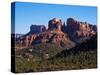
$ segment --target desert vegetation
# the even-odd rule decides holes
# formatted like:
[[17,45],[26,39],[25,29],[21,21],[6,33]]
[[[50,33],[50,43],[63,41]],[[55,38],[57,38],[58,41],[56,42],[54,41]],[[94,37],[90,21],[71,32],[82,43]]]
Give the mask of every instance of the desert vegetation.
[[46,71],[53,71],[66,70],[77,69],[81,69],[96,68],[97,66],[97,51],[95,50],[91,51],[89,51],[83,52],[85,51],[79,52],[79,53],[75,55],[73,53],[69,56],[61,58],[63,57],[60,57],[56,58],[56,57],[52,59],[47,59],[39,61],[40,60],[34,60],[34,58],[31,58],[27,59],[29,58],[20,57],[16,57],[16,72],[37,72],[41,71],[39,72]]

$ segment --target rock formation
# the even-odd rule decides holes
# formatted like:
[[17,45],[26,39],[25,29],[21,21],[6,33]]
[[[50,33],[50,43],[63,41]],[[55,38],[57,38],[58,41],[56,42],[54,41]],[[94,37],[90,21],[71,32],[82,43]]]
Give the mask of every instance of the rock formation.
[[30,32],[23,36],[19,37],[16,41],[17,44],[21,44],[23,46],[27,46],[25,47],[31,46],[35,44],[44,43],[53,43],[57,44],[62,47],[65,47],[70,48],[74,46],[75,44],[73,43],[80,43],[82,41],[91,37],[97,33],[97,26],[95,25],[90,24],[86,22],[81,22],[76,20],[72,18],[68,18],[66,24],[65,21],[62,25],[62,21],[60,19],[54,18],[52,19],[48,22],[48,28],[46,31],[46,27],[43,25],[31,25],[30,30]]
[[16,39],[16,43],[22,46],[22,47],[26,47],[30,46],[32,42],[33,42],[36,37],[37,36],[33,34],[31,35],[26,35],[28,36],[24,35],[26,36],[21,36],[21,37]]
[[46,31],[46,27],[43,25],[31,25],[30,28],[30,32],[25,35],[34,34],[40,33]]
[[68,25],[64,26],[66,25],[63,26],[63,31],[68,34],[71,39],[76,42],[77,42],[81,39],[87,38],[92,36],[96,34],[97,30],[97,27],[94,25],[92,25],[86,22],[81,22],[76,20],[72,18],[68,18],[66,24]]
[[54,18],[50,20],[48,24],[48,30],[52,30],[56,29],[60,31],[61,31],[61,29],[62,23],[60,19]]
[[62,47],[70,48],[74,46],[74,43],[69,39],[67,35],[65,35],[62,31],[58,31],[54,30],[53,31],[49,31],[40,33],[33,42],[32,44],[35,45],[33,44],[46,43],[54,43]]

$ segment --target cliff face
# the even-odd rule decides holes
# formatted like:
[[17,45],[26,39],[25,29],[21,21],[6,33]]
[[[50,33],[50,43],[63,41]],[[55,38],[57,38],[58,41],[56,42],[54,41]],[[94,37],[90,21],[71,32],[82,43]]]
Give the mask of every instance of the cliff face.
[[21,45],[19,46],[26,47],[31,46],[31,44],[37,36],[34,34],[30,34],[32,35],[27,35],[20,37],[16,39],[16,44]]
[[50,31],[44,32],[39,34],[33,42],[32,44],[46,43],[53,43],[58,45],[62,47],[72,48],[70,47],[74,46],[74,43],[70,40],[68,36],[66,35],[61,31],[57,30],[52,30],[54,31]]
[[52,19],[48,22],[48,30],[54,30],[55,29],[61,31],[61,29],[62,23],[60,19],[54,18]]
[[46,27],[43,25],[31,25],[30,27],[30,31],[25,35],[36,34],[46,31]]
[[17,43],[24,47],[28,47],[33,45],[33,46],[37,44],[46,43],[52,43],[64,48],[71,48],[75,46],[74,42],[72,42],[68,36],[69,35],[64,34],[62,31],[56,30],[52,30],[54,31],[49,31],[43,32],[37,35],[35,34],[33,34],[21,37],[22,38],[18,38]]
[[52,19],[48,22],[48,28],[46,31],[46,27],[43,25],[32,25],[30,28],[30,32],[25,35],[18,38],[17,37],[16,43],[21,45],[22,46],[28,47],[34,45],[34,44],[45,43],[53,43],[57,44],[62,47],[70,48],[74,46],[75,44],[76,42],[76,44],[82,42],[87,39],[88,39],[97,33],[97,26],[95,25],[90,24],[86,22],[81,22],[76,20],[72,18],[68,18],[66,24],[64,22],[62,25],[62,21],[59,19],[54,18]]
[[67,21],[67,25],[68,26],[64,27],[63,31],[64,29],[65,33],[69,33],[68,34],[73,41],[78,42],[79,40],[79,43],[81,39],[88,38],[96,34],[97,30],[97,29],[96,25],[93,25],[86,22],[81,22],[76,20],[72,18],[68,18]]

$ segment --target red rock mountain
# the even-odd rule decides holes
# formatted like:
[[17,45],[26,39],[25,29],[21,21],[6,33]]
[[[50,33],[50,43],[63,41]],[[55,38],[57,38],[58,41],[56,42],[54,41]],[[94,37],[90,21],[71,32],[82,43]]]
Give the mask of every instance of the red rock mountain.
[[[42,25],[43,26],[39,26],[33,25],[31,26],[30,31],[27,35],[22,36],[16,39],[16,43],[26,47],[31,46],[35,44],[44,43],[53,43],[57,44],[62,47],[70,48],[74,46],[75,44],[73,43],[76,43],[83,39],[88,38],[96,34],[97,30],[97,29],[96,25],[93,25],[86,22],[82,22],[76,21],[76,20],[72,18],[68,18],[66,24],[64,22],[62,25],[62,21],[59,19],[54,18],[52,19],[48,22],[48,29],[44,28],[46,27]],[[37,32],[39,33],[36,33]]]
[[76,20],[72,18],[68,18],[66,24],[68,25],[64,26],[64,28],[63,29],[65,33],[67,33],[72,40],[78,42],[76,41],[82,40],[82,39],[91,37],[97,33],[97,26],[95,25],[90,24],[86,22],[81,22]]

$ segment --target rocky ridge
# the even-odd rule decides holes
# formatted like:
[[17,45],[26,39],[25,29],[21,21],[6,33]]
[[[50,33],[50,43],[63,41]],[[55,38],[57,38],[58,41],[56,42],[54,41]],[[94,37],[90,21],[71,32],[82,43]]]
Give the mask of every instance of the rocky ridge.
[[[53,43],[57,44],[62,47],[71,48],[74,46],[75,46],[75,44],[80,42],[81,41],[85,41],[83,40],[91,37],[96,34],[97,30],[97,26],[95,25],[90,24],[86,22],[81,22],[76,20],[72,18],[68,18],[66,22],[67,23],[61,23],[63,22],[59,19],[54,18],[52,19],[48,22],[48,29],[44,28],[46,27],[42,25],[43,26],[39,26],[39,29],[37,26],[37,29],[33,29],[36,28],[36,24],[34,28],[34,25],[31,26],[30,31],[29,33],[28,31],[28,34],[16,39],[17,42],[16,43],[21,45],[22,46],[28,47],[34,45],[34,44],[45,43]],[[34,33],[37,31],[39,31],[39,33]]]

